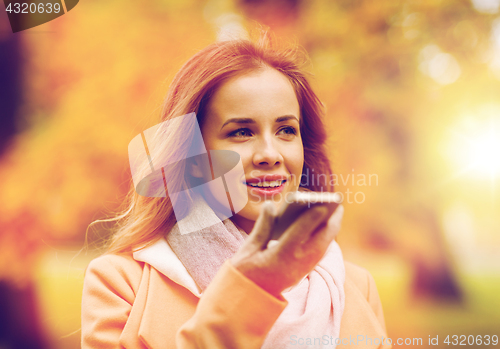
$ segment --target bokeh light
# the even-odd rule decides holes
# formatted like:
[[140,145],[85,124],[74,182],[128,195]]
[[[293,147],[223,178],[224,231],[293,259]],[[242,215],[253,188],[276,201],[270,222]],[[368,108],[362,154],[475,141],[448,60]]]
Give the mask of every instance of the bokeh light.
[[421,50],[421,62],[419,67],[422,72],[430,77],[440,84],[445,85],[455,82],[459,77],[461,73],[460,67],[456,59],[450,54],[442,52],[437,45],[428,45]]
[[[500,99],[500,0],[339,1],[305,0],[152,0],[147,2],[85,0],[59,19],[21,33],[11,33],[5,12],[0,12],[0,289],[11,312],[0,312],[0,323],[15,323],[26,331],[13,340],[0,330],[0,347],[17,348],[11,342],[30,337],[38,345],[25,345],[31,349],[79,347],[81,289],[85,267],[101,251],[93,249],[109,234],[111,225],[97,225],[86,234],[88,225],[94,219],[112,217],[122,204],[131,180],[127,155],[128,142],[138,133],[158,123],[163,98],[176,72],[190,56],[213,41],[248,36],[260,23],[271,28],[278,38],[301,45],[311,57],[311,82],[325,106],[329,156],[338,179],[336,190],[347,198],[348,191],[363,202],[345,203],[345,214],[339,240],[345,258],[369,270],[375,278],[384,309],[390,338],[496,334],[500,325],[500,218]],[[358,181],[362,176],[376,178],[371,184]],[[91,245],[81,251],[87,236]]]
[[472,0],[472,3],[475,9],[481,13],[494,14],[498,12],[500,5],[500,1],[498,0]]
[[447,156],[454,164],[459,174],[475,176],[481,179],[487,178],[494,180],[500,176],[500,107],[496,106],[489,106],[487,107],[479,108],[481,115],[467,116],[458,122],[456,126],[451,128],[446,147],[446,152]]

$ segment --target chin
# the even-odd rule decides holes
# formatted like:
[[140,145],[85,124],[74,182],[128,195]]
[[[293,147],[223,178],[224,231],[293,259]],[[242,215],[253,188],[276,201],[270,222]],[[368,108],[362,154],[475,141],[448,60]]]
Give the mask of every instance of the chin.
[[236,214],[237,217],[238,215],[240,219],[243,219],[252,221],[256,221],[259,217],[261,204],[253,203],[248,203],[243,209]]
[[[245,207],[245,208],[237,213],[238,216],[247,220],[256,221],[260,215],[261,207],[264,201],[260,202],[249,202]],[[276,212],[279,207],[280,207],[281,203],[281,201],[272,201],[276,208]]]

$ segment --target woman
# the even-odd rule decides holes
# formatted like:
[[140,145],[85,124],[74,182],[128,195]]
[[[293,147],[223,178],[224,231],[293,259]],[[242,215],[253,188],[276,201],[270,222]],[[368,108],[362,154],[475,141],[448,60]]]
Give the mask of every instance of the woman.
[[[324,207],[311,208],[297,218],[276,243],[269,244],[277,207],[282,204],[287,194],[298,190],[333,191],[328,179],[331,173],[324,146],[326,135],[323,127],[321,103],[312,90],[300,67],[304,57],[299,50],[273,47],[268,39],[261,39],[257,44],[242,40],[215,43],[192,57],[176,75],[165,101],[162,126],[145,131],[143,153],[148,153],[148,162],[130,155],[134,182],[129,210],[121,216],[121,226],[112,239],[107,253],[91,262],[86,273],[82,304],[82,348],[286,348],[290,347],[333,348],[356,344],[358,348],[389,348],[380,341],[386,336],[381,306],[373,279],[368,272],[343,260],[341,252],[334,239],[339,230],[343,211],[342,205],[329,217]],[[241,173],[229,177],[224,175],[224,151],[237,153]],[[316,173],[316,179],[301,182],[303,174]]]

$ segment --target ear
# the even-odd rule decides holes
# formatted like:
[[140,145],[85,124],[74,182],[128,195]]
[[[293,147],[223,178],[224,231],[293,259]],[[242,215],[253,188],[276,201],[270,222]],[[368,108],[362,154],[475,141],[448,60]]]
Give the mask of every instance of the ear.
[[200,165],[197,158],[196,157],[190,160],[187,165],[188,167],[188,171],[190,175],[196,178],[203,178],[203,173]]

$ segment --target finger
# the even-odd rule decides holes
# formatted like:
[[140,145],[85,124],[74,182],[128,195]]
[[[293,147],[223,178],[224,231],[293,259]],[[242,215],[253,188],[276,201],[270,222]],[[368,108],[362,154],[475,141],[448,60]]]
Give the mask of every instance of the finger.
[[327,228],[334,237],[338,234],[340,230],[344,212],[344,207],[343,205],[339,205],[335,211],[329,219],[327,223]]
[[270,238],[274,223],[275,217],[275,208],[274,204],[270,201],[265,201],[262,205],[260,214],[256,222],[252,231],[247,239],[249,242],[247,243],[253,244],[259,248],[264,248],[267,244]]
[[308,240],[311,233],[315,231],[318,226],[323,223],[324,219],[328,213],[328,208],[321,205],[319,205],[306,210],[300,215],[290,226],[284,233],[280,239],[279,239],[282,243],[283,248],[287,248],[300,242]]

